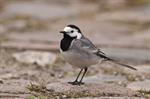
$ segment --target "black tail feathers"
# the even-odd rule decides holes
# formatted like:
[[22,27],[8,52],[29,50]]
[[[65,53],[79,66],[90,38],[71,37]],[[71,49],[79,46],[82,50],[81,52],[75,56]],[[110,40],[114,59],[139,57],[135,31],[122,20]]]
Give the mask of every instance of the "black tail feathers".
[[99,53],[97,53],[98,56],[105,59],[106,61],[110,61],[119,65],[129,68],[133,70],[137,70],[137,69],[129,65],[124,64],[117,61],[106,56],[106,55]]

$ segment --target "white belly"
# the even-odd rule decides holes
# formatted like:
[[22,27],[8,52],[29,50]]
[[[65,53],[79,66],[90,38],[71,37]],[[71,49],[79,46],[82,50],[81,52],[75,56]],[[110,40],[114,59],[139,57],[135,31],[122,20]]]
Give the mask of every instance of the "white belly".
[[95,55],[91,54],[90,56],[88,55],[82,55],[79,53],[75,53],[77,54],[68,51],[66,52],[61,52],[62,55],[66,61],[70,64],[74,66],[80,67],[81,68],[93,65],[98,63],[99,62],[99,58]]

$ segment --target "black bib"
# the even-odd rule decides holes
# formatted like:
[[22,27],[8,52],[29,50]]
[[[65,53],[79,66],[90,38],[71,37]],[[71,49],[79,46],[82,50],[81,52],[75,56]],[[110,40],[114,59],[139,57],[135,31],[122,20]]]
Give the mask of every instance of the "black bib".
[[77,38],[75,37],[71,37],[66,34],[64,34],[64,36],[62,40],[61,39],[60,47],[62,51],[67,51],[68,50],[70,46],[72,41]]

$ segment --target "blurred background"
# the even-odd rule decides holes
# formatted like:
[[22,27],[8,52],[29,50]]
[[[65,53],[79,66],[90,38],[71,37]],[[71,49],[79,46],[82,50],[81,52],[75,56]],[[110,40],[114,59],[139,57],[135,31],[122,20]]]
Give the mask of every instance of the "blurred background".
[[[145,83],[150,83],[150,16],[150,0],[0,0],[0,83],[4,86],[8,86],[13,87],[14,83],[20,85],[22,89],[30,82],[43,83],[45,84],[63,79],[69,80],[76,76],[80,69],[76,69],[65,62],[61,57],[59,53],[59,43],[62,37],[62,35],[58,33],[68,24],[73,24],[78,25],[85,36],[86,36],[104,52],[109,56],[131,65],[138,69],[138,72],[132,71],[128,69],[120,67],[114,64],[108,63],[104,63],[91,67],[90,68],[87,75],[88,77],[84,80],[87,82],[101,82],[116,83],[123,86],[130,88],[134,90],[139,90],[143,88],[147,88],[146,90],[150,91],[150,85]],[[134,87],[136,86],[140,86],[139,83],[145,87]],[[18,90],[16,85],[14,89]],[[92,76],[97,77],[96,80]]]

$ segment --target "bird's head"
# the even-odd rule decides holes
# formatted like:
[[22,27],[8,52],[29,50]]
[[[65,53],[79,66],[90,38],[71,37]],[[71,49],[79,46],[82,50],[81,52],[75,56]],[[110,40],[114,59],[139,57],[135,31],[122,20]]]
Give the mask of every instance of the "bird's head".
[[83,36],[80,29],[76,26],[74,25],[68,25],[63,29],[64,30],[59,32],[65,35],[67,35],[72,38],[81,39],[82,35]]

